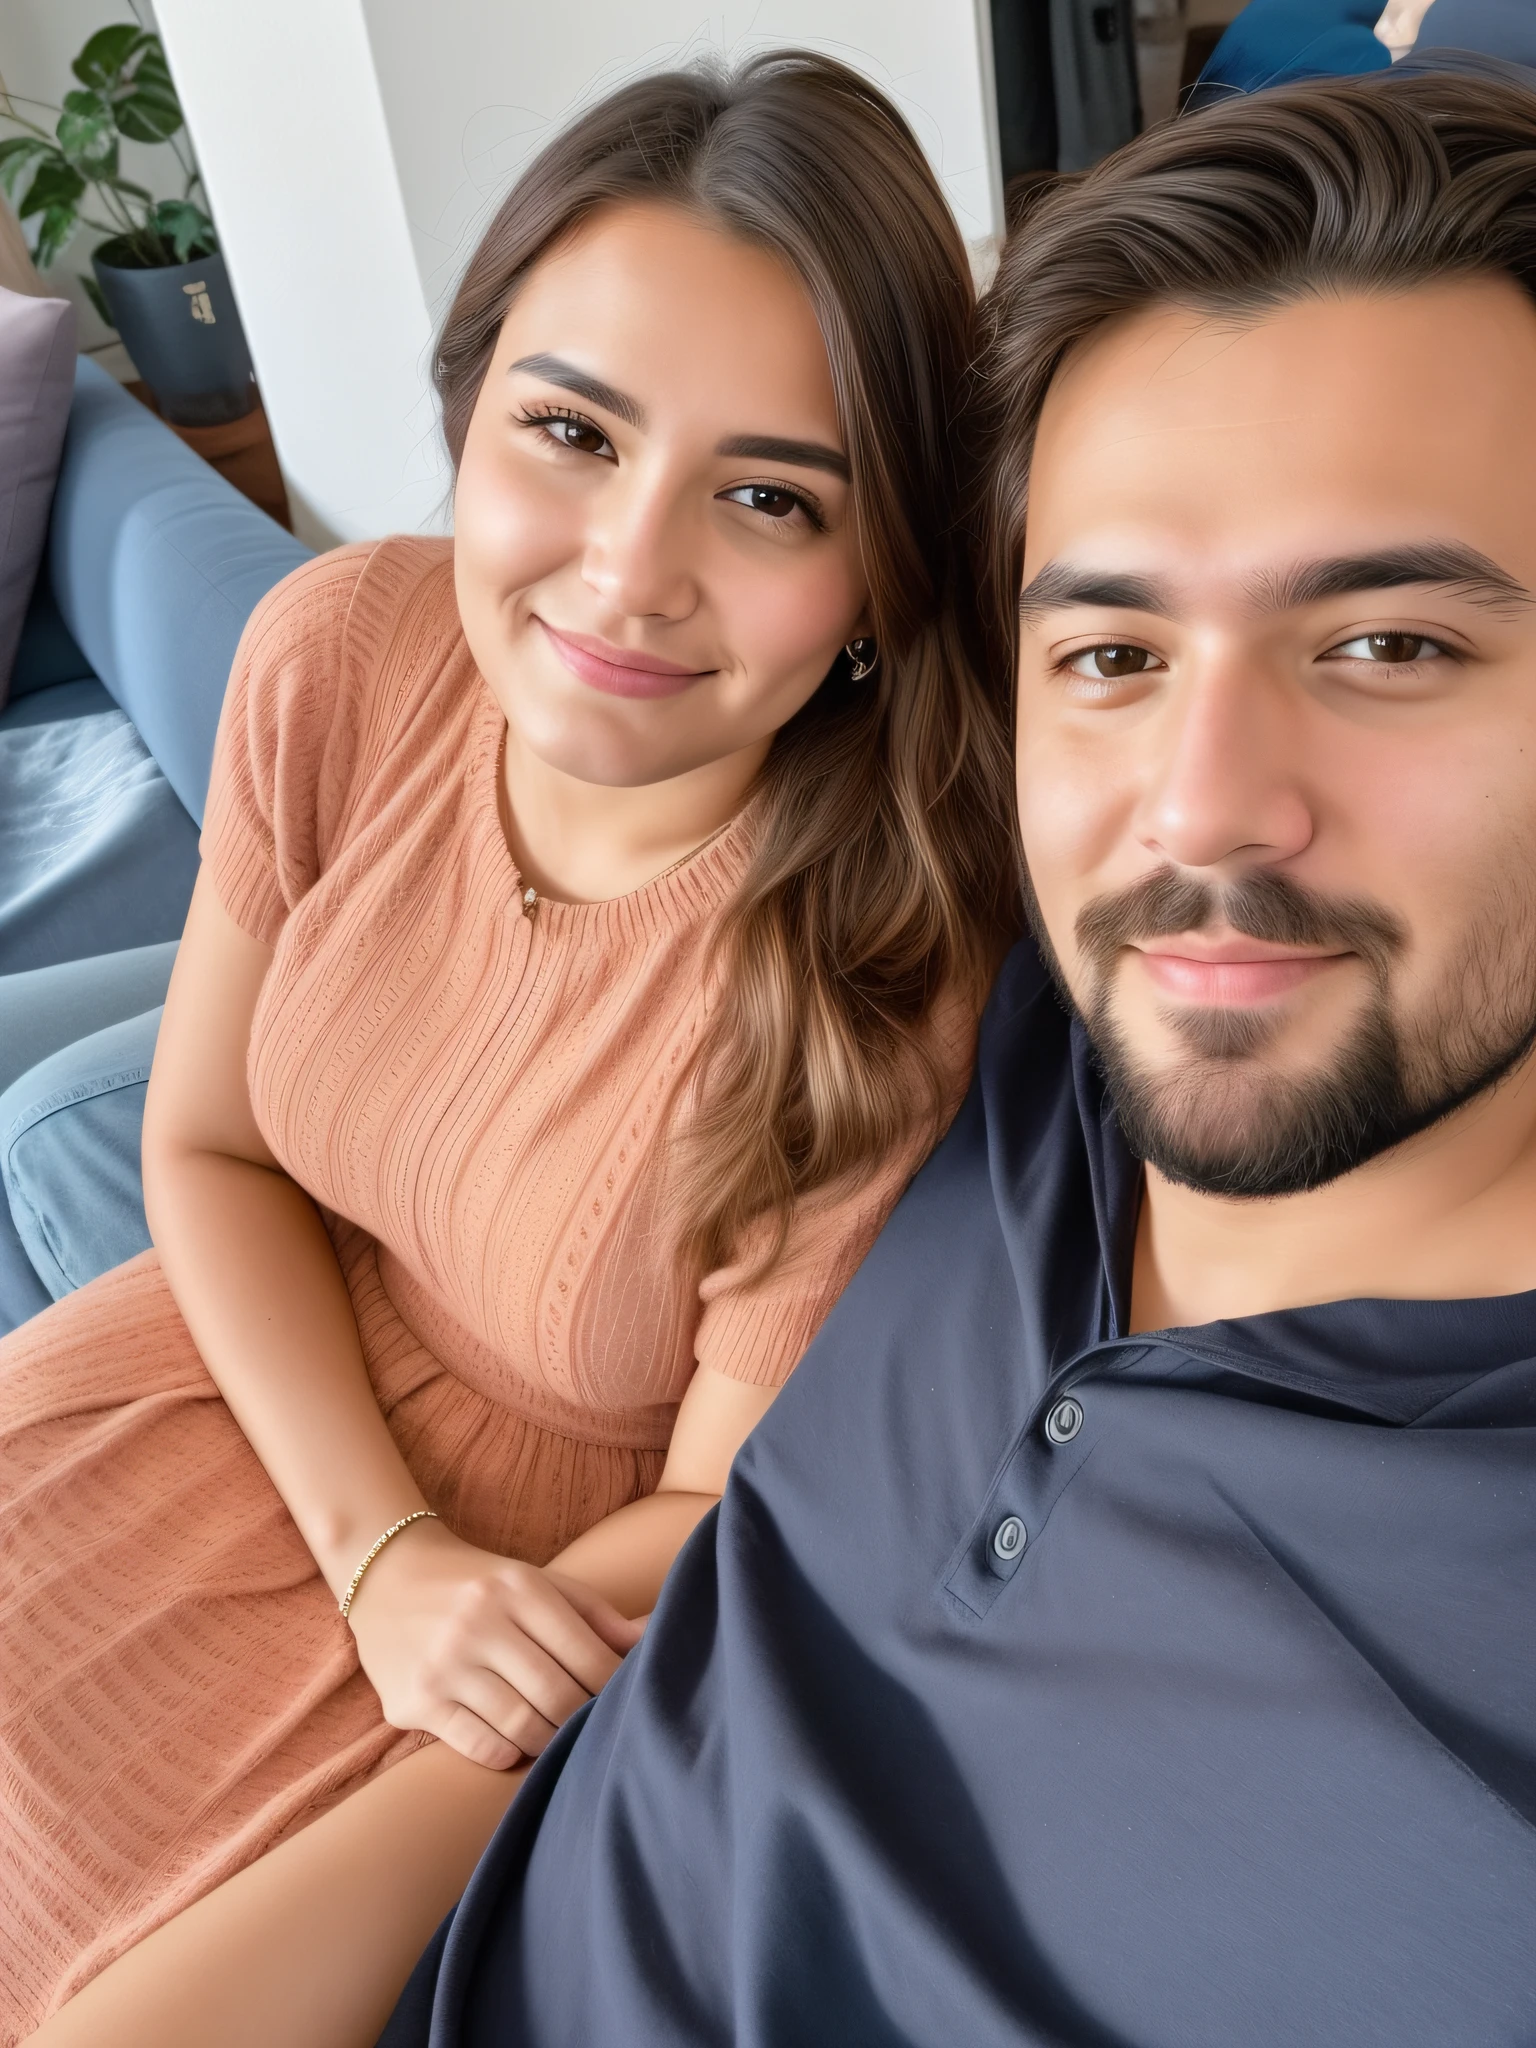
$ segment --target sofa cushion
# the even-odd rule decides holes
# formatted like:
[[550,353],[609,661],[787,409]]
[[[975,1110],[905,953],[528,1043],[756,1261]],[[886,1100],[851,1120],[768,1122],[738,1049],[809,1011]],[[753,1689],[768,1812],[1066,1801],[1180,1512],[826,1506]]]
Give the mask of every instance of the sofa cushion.
[[101,683],[92,676],[80,680],[59,682],[15,697],[0,713],[0,732],[13,731],[66,719],[113,711],[116,707]]
[[48,1307],[52,1299],[37,1275],[25,1246],[16,1230],[8,1203],[0,1195],[0,1338]]
[[0,1094],[29,1069],[91,1035],[163,1005],[179,945],[170,943],[100,955],[0,977]]
[[183,923],[198,865],[197,830],[124,714],[112,710],[0,731],[0,974],[175,939]]
[[11,678],[10,697],[12,707],[23,695],[93,676],[92,668],[70,635],[55,602],[47,572],[39,575],[23,625]]
[[161,1013],[159,1008],[104,1028],[42,1061],[0,1094],[0,1180],[16,1232],[40,1281],[54,1300],[148,1248],[150,1239],[143,1206],[140,1155],[143,1110]]
[[53,594],[70,633],[118,705],[129,715],[187,811],[201,821],[215,733],[234,653],[246,621],[262,596],[312,552],[243,497],[98,367],[82,357],[75,368],[75,396],[54,505],[48,563]]
[[0,706],[5,702],[22,627],[41,562],[73,388],[75,356],[75,317],[67,300],[26,296],[0,288]]

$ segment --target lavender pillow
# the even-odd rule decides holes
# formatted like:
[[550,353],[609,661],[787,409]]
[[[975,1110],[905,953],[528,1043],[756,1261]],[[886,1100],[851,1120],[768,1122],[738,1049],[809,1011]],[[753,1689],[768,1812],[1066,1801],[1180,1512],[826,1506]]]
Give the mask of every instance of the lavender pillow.
[[0,288],[0,708],[6,701],[21,628],[40,565],[73,388],[75,353],[75,316],[66,300],[25,296]]

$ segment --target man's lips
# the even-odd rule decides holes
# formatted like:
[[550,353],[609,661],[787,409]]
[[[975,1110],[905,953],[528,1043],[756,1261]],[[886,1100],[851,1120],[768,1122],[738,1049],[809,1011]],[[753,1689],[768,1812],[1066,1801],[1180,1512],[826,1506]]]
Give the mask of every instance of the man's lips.
[[584,683],[607,694],[632,698],[659,698],[676,695],[712,671],[689,668],[655,656],[621,648],[591,636],[558,631],[540,618],[538,623],[563,664]]
[[1148,977],[1159,991],[1185,1004],[1236,1008],[1251,1007],[1284,997],[1351,956],[1344,950],[1314,951],[1274,947],[1236,936],[1220,940],[1192,933],[1135,945]]

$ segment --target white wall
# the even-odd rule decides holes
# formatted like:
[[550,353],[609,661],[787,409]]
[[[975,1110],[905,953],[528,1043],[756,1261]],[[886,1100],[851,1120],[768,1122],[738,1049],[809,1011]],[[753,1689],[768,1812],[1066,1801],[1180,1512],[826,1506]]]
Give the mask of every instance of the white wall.
[[895,96],[924,141],[969,241],[983,250],[1001,221],[986,0],[737,0],[702,18],[692,0],[330,0],[155,0],[159,23],[191,127],[301,533],[316,543],[441,526],[450,477],[436,435],[428,372],[433,324],[482,223],[523,163],[574,109],[623,80],[709,45],[734,54],[785,43],[810,44],[859,65]]
[[487,4],[487,0],[433,0],[428,35],[418,0],[361,0],[420,273],[434,314],[441,312],[480,232],[520,170],[571,116],[623,82],[712,50],[734,59],[778,46],[807,46],[850,63],[874,79],[911,121],[945,187],[968,243],[981,246],[997,233],[1001,217],[989,35],[990,7],[961,0],[735,0],[701,19],[697,0],[563,0],[563,4]]
[[[358,0],[158,0],[157,13],[175,79],[187,114],[288,488],[296,530],[315,545],[431,526],[444,491],[425,379],[430,328]],[[430,10],[417,10],[425,33]]]

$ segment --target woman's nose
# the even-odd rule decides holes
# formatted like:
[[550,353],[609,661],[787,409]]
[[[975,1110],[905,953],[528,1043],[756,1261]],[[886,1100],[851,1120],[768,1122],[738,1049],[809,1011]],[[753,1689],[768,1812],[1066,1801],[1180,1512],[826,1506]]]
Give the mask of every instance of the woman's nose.
[[698,604],[697,539],[682,496],[664,480],[620,473],[594,506],[587,531],[583,565],[583,578],[608,607],[627,616],[676,620],[689,616]]

